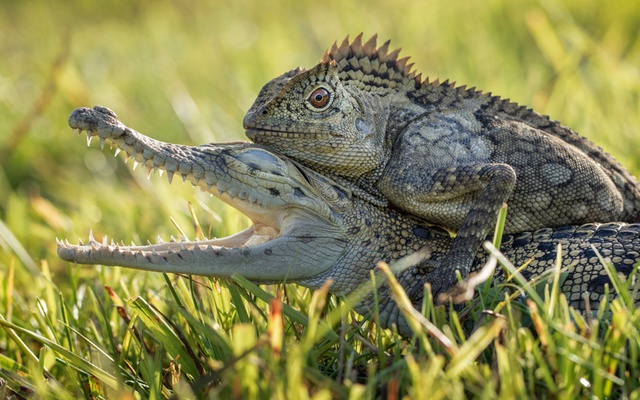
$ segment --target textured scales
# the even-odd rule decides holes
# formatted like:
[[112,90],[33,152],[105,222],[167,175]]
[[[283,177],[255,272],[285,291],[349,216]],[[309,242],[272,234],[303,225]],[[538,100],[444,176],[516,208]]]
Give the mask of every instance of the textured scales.
[[358,196],[380,206],[387,204],[458,232],[450,253],[427,279],[437,293],[455,283],[456,269],[466,278],[474,255],[482,242],[493,229],[498,211],[505,201],[510,206],[505,232],[514,233],[548,227],[611,220],[633,222],[640,220],[640,185],[613,157],[586,139],[561,124],[513,102],[448,82],[430,81],[417,74],[407,57],[398,59],[400,49],[389,51],[389,41],[378,47],[376,35],[364,43],[360,34],[352,43],[347,39],[328,50],[319,64],[309,70],[294,70],[267,83],[243,120],[247,134],[254,142],[266,145],[328,176],[352,190]]
[[[58,253],[64,260],[86,264],[116,265],[144,270],[223,277],[240,274],[256,282],[296,282],[315,289],[331,279],[330,291],[339,295],[346,295],[367,284],[371,271],[379,260],[393,263],[404,260],[402,269],[396,264],[397,277],[417,307],[422,305],[423,286],[430,267],[427,257],[436,263],[449,255],[452,240],[447,232],[407,213],[375,205],[357,196],[332,180],[257,145],[247,143],[213,144],[194,147],[164,143],[145,136],[123,125],[111,111],[103,107],[76,109],[69,119],[72,128],[87,131],[89,138],[98,136],[102,144],[108,140],[151,171],[156,170],[179,174],[182,178],[220,198],[246,214],[255,223],[251,228],[226,238],[179,242],[175,240],[142,246],[118,244],[105,238],[99,243],[91,234],[87,244],[72,245],[68,242],[58,242]],[[563,253],[562,264],[566,275],[561,288],[572,307],[584,311],[597,308],[610,281],[598,258],[597,252],[610,261],[620,276],[628,277],[640,257],[640,224],[609,223],[544,229],[503,237],[502,252],[517,265],[528,264],[520,272],[529,279],[545,274],[554,266],[558,244],[562,244]],[[377,295],[381,326],[388,327],[396,323],[400,333],[408,337],[411,332],[386,287],[381,286]],[[373,295],[368,295],[355,305],[355,310],[366,316],[373,308]],[[475,271],[483,267],[487,257],[481,252],[474,256],[471,269]],[[640,302],[640,292],[636,291],[635,303]]]

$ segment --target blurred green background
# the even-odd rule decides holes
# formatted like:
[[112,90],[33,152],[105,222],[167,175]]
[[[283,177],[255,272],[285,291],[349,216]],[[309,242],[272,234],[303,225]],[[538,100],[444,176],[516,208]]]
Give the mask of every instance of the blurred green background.
[[0,281],[4,282],[10,266],[15,266],[15,292],[27,298],[39,294],[29,275],[39,273],[43,259],[54,272],[54,280],[62,288],[72,274],[91,276],[93,269],[70,266],[56,258],[55,237],[86,238],[90,228],[100,238],[104,232],[119,239],[138,242],[179,233],[168,218],[172,217],[189,236],[195,232],[187,204],[192,203],[205,230],[216,235],[229,234],[247,223],[242,216],[184,184],[167,185],[164,179],[154,175],[148,182],[143,171],[135,171],[94,144],[87,150],[85,138],[73,135],[66,122],[73,108],[98,104],[112,108],[126,125],[161,140],[187,144],[243,140],[242,118],[264,82],[297,66],[312,67],[334,41],[363,32],[366,38],[377,32],[381,41],[389,39],[414,61],[423,75],[456,81],[516,100],[565,123],[611,152],[636,175],[640,170],[640,9],[637,1],[530,0],[444,1],[338,1],[307,2],[286,0],[253,2],[245,1],[79,1],[73,2],[3,1],[0,19]]

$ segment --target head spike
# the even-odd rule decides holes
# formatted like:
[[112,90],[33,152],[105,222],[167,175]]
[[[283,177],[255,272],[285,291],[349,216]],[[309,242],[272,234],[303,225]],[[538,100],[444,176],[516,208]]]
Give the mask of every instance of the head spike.
[[362,43],[362,39],[363,33],[359,33],[361,34],[357,35],[353,42],[351,44],[351,49],[354,55],[358,57],[362,57],[364,56],[363,52]]
[[[416,74],[412,72],[412,69],[415,63],[410,63],[405,66],[404,71],[405,75],[411,76],[409,77],[412,78],[414,77],[410,75],[412,74],[415,75]],[[409,58],[408,56],[407,59]]]
[[405,57],[400,59],[396,61],[397,68],[399,71],[403,71],[406,72],[406,69],[405,69],[407,61],[409,60],[409,57]]
[[378,58],[382,60],[386,59],[390,43],[390,40],[387,40],[380,48],[379,47],[377,52],[378,54]]
[[343,58],[347,58],[349,56],[350,52],[349,40],[349,36],[347,36],[343,41],[340,46],[338,50],[339,56]]
[[364,44],[363,49],[364,53],[366,56],[370,56],[374,54],[376,50],[377,40],[377,34],[375,34]]
[[396,61],[399,54],[401,50],[401,48],[397,48],[387,55],[387,58],[386,56],[387,61]]

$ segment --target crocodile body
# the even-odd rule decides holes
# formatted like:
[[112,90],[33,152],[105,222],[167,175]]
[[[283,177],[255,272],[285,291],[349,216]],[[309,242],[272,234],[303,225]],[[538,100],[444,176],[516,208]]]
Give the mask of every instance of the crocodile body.
[[[165,242],[143,246],[126,246],[90,238],[87,244],[58,243],[58,252],[61,258],[75,263],[113,265],[146,270],[223,277],[238,274],[258,283],[295,282],[311,288],[318,288],[331,278],[330,292],[345,296],[367,282],[378,261],[393,263],[410,255],[420,255],[414,263],[398,272],[397,277],[417,307],[421,306],[423,286],[432,266],[431,261],[439,262],[449,254],[453,242],[448,232],[410,214],[366,201],[338,183],[308,168],[258,145],[247,143],[215,144],[191,147],[164,143],[145,136],[123,125],[111,111],[103,107],[78,109],[70,116],[70,125],[100,138],[101,144],[109,140],[151,171],[159,169],[167,173],[170,181],[176,173],[246,214],[254,223],[252,227],[226,238],[187,242]],[[522,273],[528,277],[538,276],[554,265],[558,242],[563,245],[563,265],[568,270],[562,288],[572,306],[584,311],[585,292],[593,310],[602,298],[609,279],[597,256],[596,251],[611,262],[617,272],[627,277],[640,257],[640,224],[607,223],[544,229],[505,236],[501,250],[516,265],[528,264]],[[402,335],[410,335],[410,330],[390,296],[387,287],[381,287],[378,294],[381,325],[388,327],[395,323]],[[362,299],[354,308],[365,315],[373,308],[372,295]],[[476,270],[484,265],[487,256],[481,251],[474,258],[471,269]]]
[[352,43],[346,40],[340,45],[334,44],[318,65],[309,70],[298,69],[288,72],[266,84],[245,117],[244,124],[248,137],[298,161],[350,188],[356,195],[380,205],[387,204],[457,232],[451,251],[429,278],[436,292],[445,289],[455,282],[456,270],[465,278],[479,246],[493,230],[498,212],[503,203],[509,203],[505,232],[515,233],[542,228],[601,221],[638,222],[640,217],[640,187],[637,180],[611,156],[586,139],[557,122],[512,102],[452,83],[424,80],[414,71],[406,58],[398,58],[399,50],[389,51],[389,41],[378,47],[375,36],[364,44],[360,34]]

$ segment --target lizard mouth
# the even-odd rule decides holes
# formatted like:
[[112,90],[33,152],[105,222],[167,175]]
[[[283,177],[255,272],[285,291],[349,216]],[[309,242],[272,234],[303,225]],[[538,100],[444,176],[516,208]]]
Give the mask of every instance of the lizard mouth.
[[245,128],[245,133],[248,138],[256,143],[265,142],[271,137],[281,139],[301,139],[301,138],[313,140],[318,140],[335,138],[337,136],[333,132],[312,130],[311,131],[289,130],[281,130],[283,129],[276,130],[265,127],[264,128],[258,127],[251,128]]

